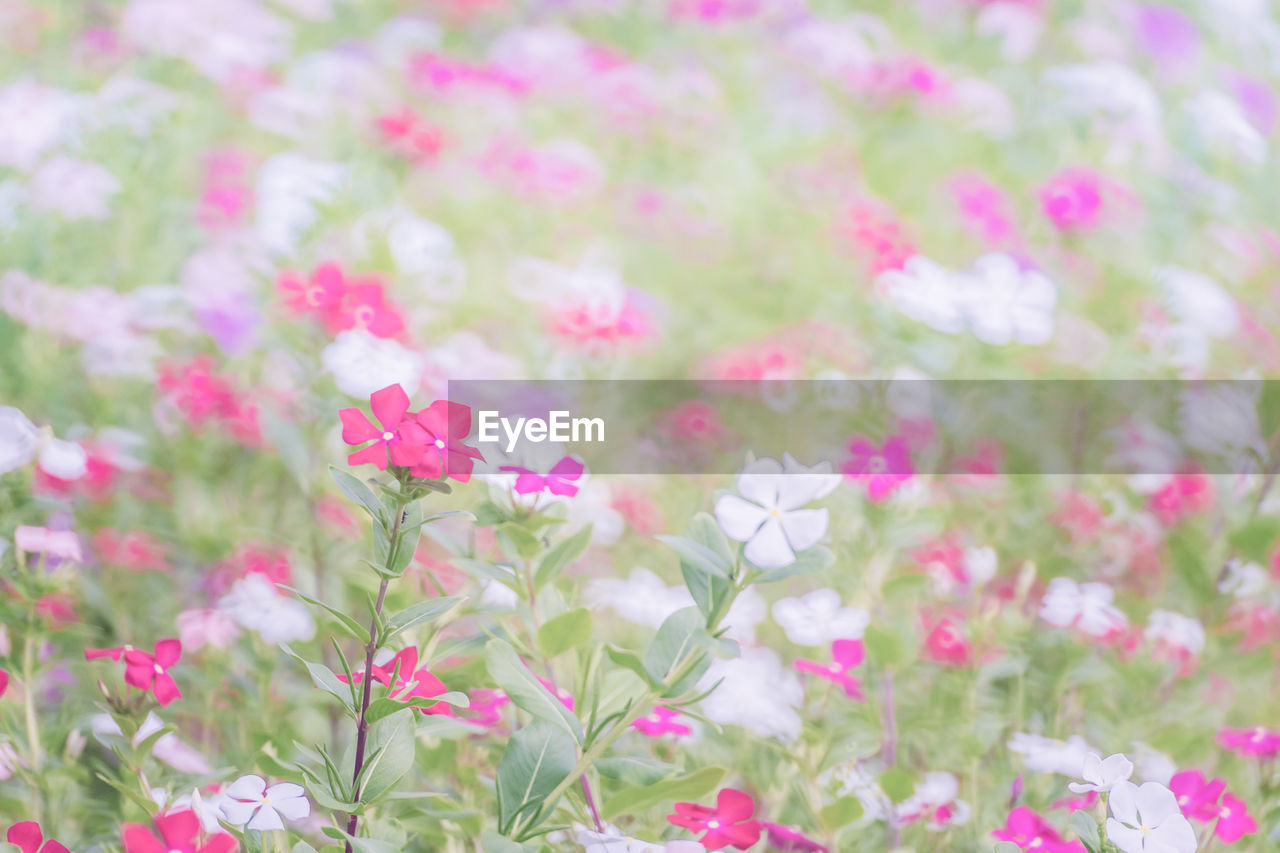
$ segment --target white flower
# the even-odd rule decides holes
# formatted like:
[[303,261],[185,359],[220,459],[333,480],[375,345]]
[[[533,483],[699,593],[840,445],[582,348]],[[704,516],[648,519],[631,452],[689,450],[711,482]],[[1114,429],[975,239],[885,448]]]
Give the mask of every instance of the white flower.
[[616,826],[606,824],[603,833],[581,828],[576,835],[577,842],[583,846],[586,853],[662,853],[663,849],[662,845],[647,842],[628,836],[624,836]]
[[24,172],[32,169],[46,153],[72,138],[81,112],[82,96],[24,79],[13,82],[0,89],[0,165],[11,167]]
[[[907,823],[926,817],[926,828],[932,831],[941,831],[952,825],[962,825],[968,822],[972,814],[971,808],[967,802],[957,799],[959,788],[958,780],[952,773],[935,771],[926,773],[922,781],[917,784],[912,795],[895,807],[894,814],[898,822]],[[943,814],[938,814],[945,805],[949,810]]]
[[273,644],[311,639],[315,632],[315,624],[307,608],[297,600],[280,595],[270,581],[257,572],[235,581],[228,593],[218,602],[218,606],[230,614],[240,626],[258,632],[264,641]]
[[1052,580],[1043,600],[1039,614],[1049,624],[1062,628],[1074,626],[1093,637],[1105,637],[1123,629],[1128,626],[1127,616],[1112,605],[1114,592],[1110,586],[1099,582],[1090,582],[1079,584],[1070,578],[1060,577]]
[[42,446],[39,455],[39,465],[44,472],[63,480],[75,480],[85,476],[88,458],[86,451],[78,443],[49,437]]
[[339,390],[353,397],[366,398],[375,391],[393,384],[400,384],[410,395],[419,387],[423,370],[422,355],[391,339],[377,337],[361,329],[351,329],[339,333],[334,342],[323,349],[321,358],[326,369],[332,373]]
[[1002,57],[1011,62],[1020,62],[1031,56],[1044,28],[1043,16],[1035,9],[1023,3],[1002,1],[983,5],[975,20],[975,29],[980,35],[1000,37]]
[[109,171],[100,165],[63,156],[56,156],[45,162],[32,174],[28,188],[28,197],[33,207],[56,213],[68,219],[106,219],[110,214],[109,198],[121,190],[121,184]]
[[723,620],[722,625],[728,638],[740,643],[755,643],[755,627],[765,618],[768,608],[764,599],[754,586],[748,586],[735,598]]
[[965,309],[961,297],[961,285],[955,272],[921,256],[913,256],[907,260],[902,270],[890,270],[881,275],[879,282],[896,308],[908,317],[946,334],[957,334],[964,330],[966,323]]
[[39,445],[40,433],[36,426],[19,410],[13,407],[0,406],[0,475],[29,464],[35,456]]
[[1138,786],[1130,782],[1119,782],[1111,792],[1108,803],[1113,816],[1108,818],[1106,825],[1107,836],[1123,853],[1193,853],[1197,848],[1196,834],[1190,824],[1182,814],[1173,791],[1158,783],[1148,782]]
[[1267,144],[1265,138],[1249,121],[1237,101],[1220,92],[1208,91],[1199,94],[1186,104],[1194,129],[1211,145],[1218,145],[1239,159],[1257,165],[1265,163],[1267,158]]
[[1130,779],[1135,767],[1125,755],[1117,753],[1103,759],[1099,754],[1090,752],[1085,758],[1081,773],[1084,783],[1073,782],[1068,785],[1069,789],[1076,793],[1084,793],[1089,791],[1110,792],[1116,784]]
[[1053,336],[1053,313],[1057,299],[1056,287],[1046,276],[1034,270],[1023,269],[1012,257],[1002,254],[988,254],[977,259],[970,269],[968,286],[965,293],[966,311],[972,332],[983,342],[994,345],[1005,345],[1013,342],[1032,345],[1043,344]]
[[1144,782],[1157,782],[1167,786],[1173,775],[1178,772],[1178,765],[1167,755],[1140,741],[1133,741],[1131,753],[1135,764],[1137,777]]
[[592,607],[609,607],[629,621],[653,627],[659,627],[672,613],[695,604],[685,585],[669,586],[657,575],[647,569],[637,568],[625,580],[606,578],[590,580],[586,588],[586,598]]
[[[1218,584],[1219,591],[1243,599],[1260,595],[1266,592],[1270,586],[1270,578],[1268,572],[1261,566],[1253,562],[1245,563],[1237,558],[1233,558],[1227,561],[1224,571],[1225,575]],[[4,467],[0,465],[0,471]]]
[[746,544],[745,557],[762,569],[780,568],[795,562],[797,551],[803,551],[817,544],[827,531],[828,509],[800,509],[803,505],[829,491],[824,481],[810,476],[783,476],[783,466],[777,460],[766,458],[748,464],[738,478],[738,490],[742,496],[728,495],[718,499],[715,508],[716,519],[727,537]]
[[1234,334],[1238,326],[1239,316],[1236,301],[1216,281],[1202,274],[1174,266],[1165,266],[1156,273],[1156,280],[1161,288],[1164,303],[1170,311],[1181,323],[1212,338],[1225,338]]
[[1148,626],[1145,631],[1145,637],[1152,642],[1164,643],[1174,648],[1184,650],[1196,656],[1203,650],[1205,642],[1205,632],[1201,623],[1194,618],[1163,610],[1155,610],[1150,614]]
[[1024,761],[1028,769],[1038,772],[1056,773],[1077,778],[1081,776],[1081,772],[1086,758],[1089,754],[1098,752],[1080,736],[1074,735],[1064,742],[1041,736],[1022,733],[1015,733],[1008,745],[1010,750],[1023,756]]
[[869,621],[869,614],[865,611],[842,606],[841,596],[835,590],[824,588],[808,593],[798,598],[784,598],[775,603],[772,609],[773,619],[783,627],[789,640],[797,645],[812,646],[825,646],[838,639],[860,639]]
[[[156,739],[151,752],[157,759],[182,772],[194,775],[204,775],[213,771],[201,752],[183,741],[173,732],[169,732]],[[94,715],[91,721],[91,730],[95,736],[123,736],[123,732],[111,716],[106,714]],[[132,739],[132,744],[136,746],[165,727],[164,723],[154,712],[150,712]]]
[[228,822],[249,829],[266,831],[285,828],[281,816],[291,821],[301,820],[310,814],[310,804],[302,787],[296,784],[285,782],[267,787],[265,780],[255,775],[244,775],[227,787],[221,808]]
[[701,689],[708,689],[720,681],[719,685],[702,703],[702,711],[707,718],[723,725],[739,725],[763,737],[776,738],[785,742],[794,741],[800,734],[802,722],[796,708],[803,702],[804,694],[802,684],[771,649],[745,646],[738,658],[715,660],[698,684]]
[[341,163],[310,159],[294,153],[282,153],[269,158],[259,169],[256,190],[258,212],[257,232],[264,245],[271,251],[292,255],[300,237],[317,219],[317,206],[331,200],[347,176],[346,168]]

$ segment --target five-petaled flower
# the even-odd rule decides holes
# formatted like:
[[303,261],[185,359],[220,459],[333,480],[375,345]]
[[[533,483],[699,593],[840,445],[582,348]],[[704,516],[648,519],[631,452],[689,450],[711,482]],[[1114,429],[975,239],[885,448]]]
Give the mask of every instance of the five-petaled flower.
[[1091,753],[1085,758],[1081,774],[1084,783],[1069,783],[1068,788],[1075,793],[1085,793],[1089,791],[1108,792],[1118,783],[1129,779],[1134,769],[1132,762],[1122,754],[1113,754],[1104,759],[1096,753]]
[[869,498],[874,502],[884,501],[903,483],[913,477],[914,471],[907,442],[904,438],[897,436],[891,437],[879,446],[866,437],[858,436],[851,441],[848,447],[850,458],[843,464],[842,471],[847,477],[865,484]]
[[358,408],[343,408],[338,413],[343,427],[342,438],[347,445],[371,444],[349,455],[348,461],[350,465],[372,464],[385,471],[389,464],[397,466],[411,466],[421,459],[423,450],[420,442],[405,439],[400,433],[410,406],[409,397],[398,383],[376,391],[370,396],[370,409],[382,427],[375,426]]
[[183,810],[155,817],[154,823],[160,834],[159,838],[147,827],[141,824],[127,823],[122,828],[122,839],[125,853],[228,853],[236,847],[236,841],[230,834],[221,833],[210,835],[203,845],[199,844],[201,826],[198,816],[191,810]]
[[1208,781],[1200,770],[1190,769],[1174,774],[1169,783],[1182,812],[1188,819],[1201,823],[1214,823],[1214,836],[1226,843],[1233,843],[1243,836],[1257,832],[1257,821],[1248,813],[1246,803],[1226,790],[1226,782],[1218,777]]
[[794,664],[798,670],[816,675],[843,688],[847,696],[861,700],[863,696],[860,681],[851,675],[851,671],[862,662],[865,656],[865,647],[861,640],[835,640],[832,645],[832,664],[824,664],[804,658],[797,659]]
[[478,450],[463,443],[472,428],[470,407],[443,400],[434,401],[428,408],[416,413],[409,412],[409,397],[398,383],[376,391],[370,396],[370,408],[380,425],[375,425],[357,407],[339,410],[343,440],[350,445],[369,444],[348,456],[349,465],[372,464],[385,471],[388,465],[408,469],[411,476],[434,479],[447,476],[464,483],[469,480],[476,459],[484,459]]
[[679,736],[688,735],[692,733],[691,727],[676,720],[680,715],[678,711],[658,705],[648,714],[634,721],[632,726],[648,737],[660,737],[667,734]]
[[580,487],[574,482],[581,478],[585,470],[585,464],[571,456],[564,456],[544,476],[531,469],[520,466],[501,466],[499,470],[507,472],[513,472],[518,475],[514,485],[515,492],[522,495],[535,494],[545,491],[557,496],[572,497],[578,493]]
[[775,459],[765,458],[747,464],[738,478],[738,494],[720,497],[715,506],[715,516],[723,532],[733,540],[746,543],[744,554],[756,567],[767,570],[785,567],[795,562],[797,553],[812,547],[826,534],[828,523],[828,509],[802,509],[804,505],[829,493],[839,482],[818,475],[784,472],[784,466]]
[[1106,822],[1107,837],[1124,853],[1193,853],[1198,848],[1194,830],[1181,812],[1175,795],[1170,789],[1156,782],[1148,782],[1139,786],[1127,781],[1119,781],[1112,789],[1108,802],[1112,815]]
[[758,841],[762,830],[759,822],[751,818],[755,808],[753,799],[745,792],[731,788],[725,788],[718,793],[716,807],[708,807],[690,803],[674,803],[675,814],[668,816],[668,821],[675,825],[697,832],[705,831],[705,835],[699,840],[708,850],[717,850],[730,846],[745,850]]
[[1222,746],[1244,756],[1271,758],[1280,753],[1280,731],[1273,731],[1261,726],[1248,729],[1224,728],[1218,731],[1217,742]]
[[463,443],[471,430],[471,411],[469,407],[444,400],[438,400],[414,416],[413,423],[403,427],[406,437],[420,444],[423,450],[411,469],[413,477],[438,478],[446,475],[462,483],[468,482],[475,460],[484,458],[477,449]]
[[992,832],[991,835],[998,840],[1014,843],[1024,850],[1044,851],[1042,853],[1085,853],[1085,849],[1079,841],[1069,842],[1064,840],[1053,825],[1027,806],[1018,806],[1011,811],[1007,818],[1005,826]]
[[263,830],[284,829],[282,816],[291,821],[297,821],[309,816],[311,807],[303,788],[295,783],[283,782],[268,787],[264,778],[250,774],[241,777],[230,784],[224,792],[221,807],[227,822],[253,830]]
[[21,821],[10,826],[6,835],[6,840],[17,847],[23,853],[71,853],[67,847],[53,839],[45,840],[38,822],[32,821]]
[[129,645],[114,648],[98,649],[85,649],[84,654],[87,661],[107,657],[114,661],[124,660],[126,683],[141,690],[152,692],[159,704],[164,706],[182,697],[175,681],[168,671],[181,657],[182,646],[178,639],[164,639],[156,642],[153,654]]
[[[418,656],[416,647],[408,647],[399,652],[385,664],[372,666],[372,678],[380,684],[392,685],[391,698],[402,702],[411,703],[419,710],[429,714],[451,714],[451,706],[445,702],[426,703],[422,701],[448,692],[445,685],[425,668],[417,669]],[[364,680],[364,670],[352,674],[358,684]],[[347,683],[347,676],[341,673],[337,679]]]

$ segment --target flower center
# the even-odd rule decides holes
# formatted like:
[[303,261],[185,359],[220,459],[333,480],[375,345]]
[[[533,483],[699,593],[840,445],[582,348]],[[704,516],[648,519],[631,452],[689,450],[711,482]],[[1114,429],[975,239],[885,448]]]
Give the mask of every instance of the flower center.
[[720,823],[717,819],[713,819],[707,822],[707,827],[710,829],[717,829],[720,827]]
[[382,441],[390,441],[393,439],[394,435],[391,431],[387,431],[382,434]]
[[163,674],[164,670],[158,663],[153,665],[154,669],[157,674]]
[[780,509],[773,507],[768,512],[769,517],[775,519],[780,517],[782,513]]
[[446,443],[442,440],[438,439],[435,442],[435,447],[439,449],[444,449]]
[[1150,834],[1152,830],[1144,825],[1140,825],[1139,830],[1144,837]]

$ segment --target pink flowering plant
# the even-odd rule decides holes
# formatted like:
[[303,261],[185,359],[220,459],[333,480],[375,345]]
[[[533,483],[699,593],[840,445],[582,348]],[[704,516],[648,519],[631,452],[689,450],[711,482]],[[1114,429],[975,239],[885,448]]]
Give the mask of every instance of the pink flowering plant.
[[[1280,9],[1261,0],[867,0],[420,0],[0,0],[0,853],[969,853],[1268,853],[1280,849],[1280,487],[1280,166]],[[562,409],[602,425],[597,438],[560,437],[541,417]]]

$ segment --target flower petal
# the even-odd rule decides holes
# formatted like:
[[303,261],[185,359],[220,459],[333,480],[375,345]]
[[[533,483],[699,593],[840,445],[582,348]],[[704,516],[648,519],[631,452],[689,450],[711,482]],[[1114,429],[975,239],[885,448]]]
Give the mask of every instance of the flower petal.
[[795,562],[795,555],[788,543],[781,524],[777,518],[769,517],[747,543],[744,553],[748,560],[761,569],[774,569],[781,568]]
[[273,804],[261,806],[256,815],[246,825],[247,829],[262,831],[284,829],[284,825]]
[[370,409],[386,431],[395,431],[409,409],[410,401],[408,396],[402,387],[398,384],[394,384],[373,393],[370,398]]
[[138,824],[125,824],[122,828],[122,840],[125,853],[167,853],[169,848],[163,843],[145,826]]
[[727,495],[720,498],[715,504],[715,516],[720,527],[729,538],[741,542],[746,541],[754,535],[769,516],[767,510],[736,495]]
[[154,658],[161,667],[167,669],[179,661],[182,649],[180,639],[165,639],[156,642]]
[[795,510],[783,514],[780,519],[781,525],[792,548],[796,551],[803,551],[817,544],[827,532],[829,519],[827,508],[819,509]]
[[338,411],[342,427],[342,438],[344,442],[350,445],[362,444],[379,438],[383,431],[370,422],[366,415],[357,408],[345,408]]
[[249,774],[239,778],[230,784],[224,791],[225,795],[235,800],[251,800],[255,802],[260,801],[266,788],[266,783],[263,778],[253,774]]

